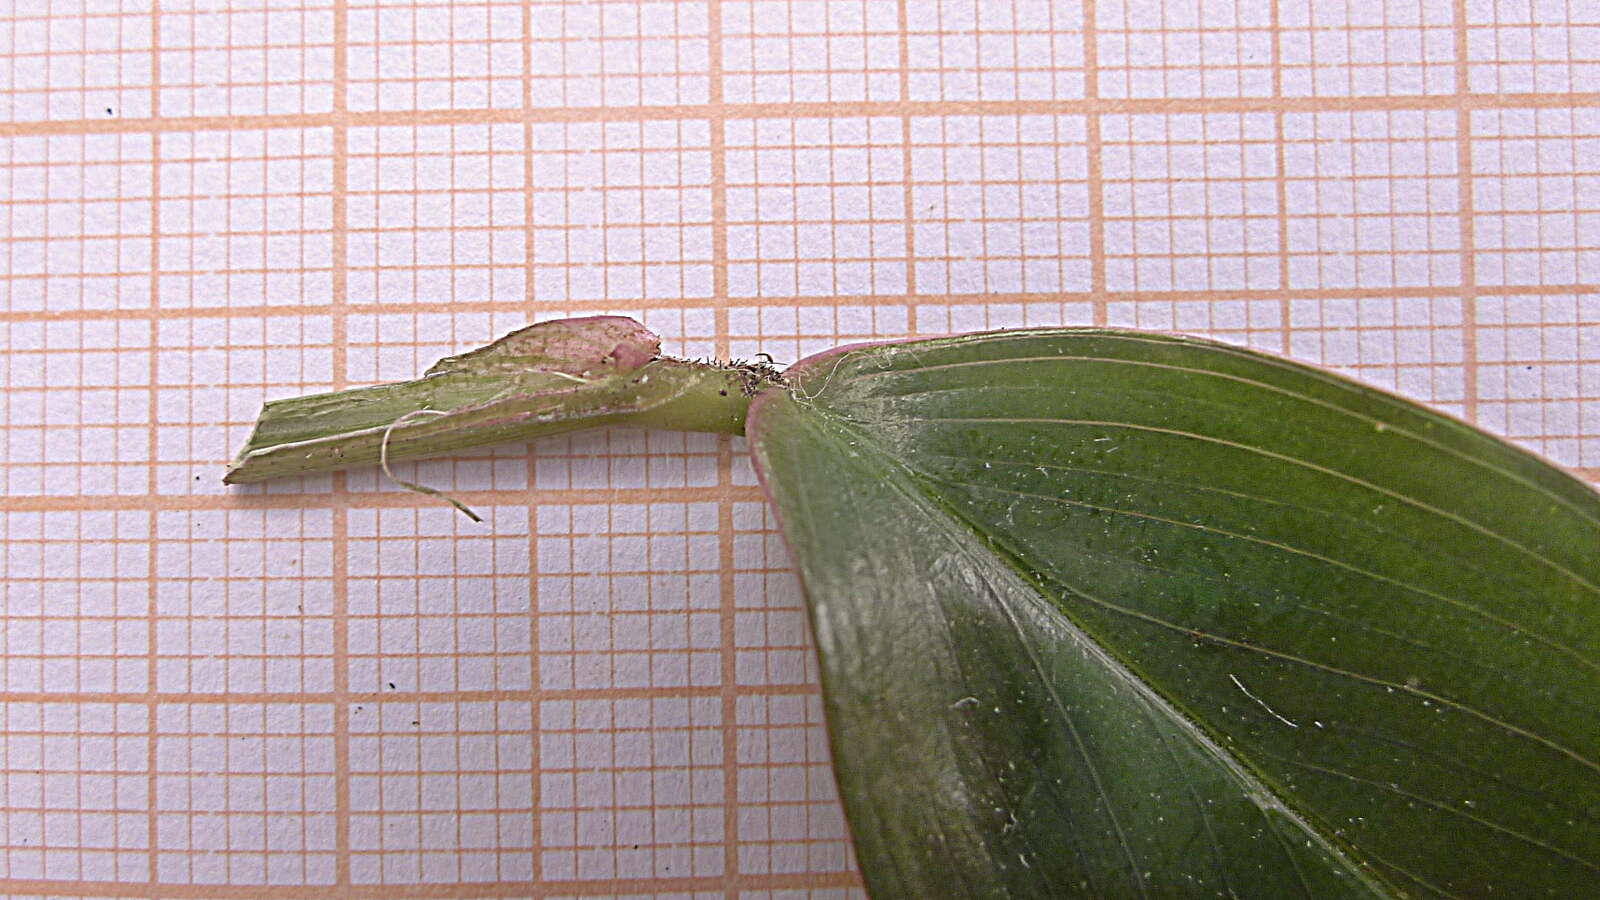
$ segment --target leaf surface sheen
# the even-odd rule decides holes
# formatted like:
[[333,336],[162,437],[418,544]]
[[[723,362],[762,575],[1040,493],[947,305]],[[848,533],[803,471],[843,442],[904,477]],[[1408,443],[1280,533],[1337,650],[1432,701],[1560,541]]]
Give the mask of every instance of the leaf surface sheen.
[[835,350],[790,369],[791,390],[762,395],[749,424],[753,452],[799,566],[819,647],[835,765],[866,880],[875,897],[1241,896],[1585,896],[1600,879],[1600,497],[1538,458],[1413,403],[1304,366],[1207,341],[1144,334],[1058,329],[977,335]]

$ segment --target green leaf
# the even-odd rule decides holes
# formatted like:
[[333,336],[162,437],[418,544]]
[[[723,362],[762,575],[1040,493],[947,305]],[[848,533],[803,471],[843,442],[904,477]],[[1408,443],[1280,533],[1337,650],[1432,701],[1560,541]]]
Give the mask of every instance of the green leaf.
[[1600,501],[1591,489],[1536,458],[1450,418],[1332,375],[1232,347],[1178,337],[1045,329],[833,350],[789,370],[791,390],[763,393],[747,426],[753,453],[799,567],[819,648],[834,762],[865,878],[874,897],[1456,896],[1590,896],[1600,877]]

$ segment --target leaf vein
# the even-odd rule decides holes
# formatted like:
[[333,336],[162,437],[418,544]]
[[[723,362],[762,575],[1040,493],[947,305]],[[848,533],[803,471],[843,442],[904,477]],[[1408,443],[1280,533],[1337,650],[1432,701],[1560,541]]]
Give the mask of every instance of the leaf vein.
[[1562,574],[1600,599],[1600,587],[1552,559],[1470,519],[1435,507],[1419,499],[1372,483],[1358,477],[1305,460],[1263,448],[1198,433],[1125,422],[1038,417],[917,417],[908,421],[936,424],[973,424],[984,423],[1058,425],[1084,425],[1117,428],[1163,434],[1226,446],[1313,470],[1367,489],[1429,513],[1448,519],[1506,545]]

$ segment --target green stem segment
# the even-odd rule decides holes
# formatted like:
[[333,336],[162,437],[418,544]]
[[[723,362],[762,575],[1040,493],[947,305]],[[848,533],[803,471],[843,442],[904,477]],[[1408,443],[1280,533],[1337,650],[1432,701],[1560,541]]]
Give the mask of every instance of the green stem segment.
[[615,425],[741,434],[752,396],[780,379],[775,370],[762,366],[704,363],[659,356],[659,338],[632,320],[620,317],[592,317],[550,321],[520,329],[485,347],[440,361],[417,380],[267,402],[250,438],[222,480],[239,483],[444,454],[471,447]]

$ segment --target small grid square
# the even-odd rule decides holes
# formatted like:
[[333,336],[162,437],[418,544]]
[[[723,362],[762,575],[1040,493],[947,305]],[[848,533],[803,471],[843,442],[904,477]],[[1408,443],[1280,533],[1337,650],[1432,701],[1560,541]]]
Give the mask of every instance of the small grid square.
[[1085,97],[1083,14],[1081,3],[1057,0],[1022,0],[1012,3],[995,3],[978,0],[935,0],[931,2],[906,3],[907,39],[908,99],[919,101],[1053,101]]
[[0,701],[5,752],[0,768],[0,877],[20,881],[144,882],[149,879],[149,707],[142,703]]
[[740,811],[738,822],[738,853],[740,872],[758,875],[839,872],[855,867],[832,770],[820,695],[810,693],[801,695],[745,695],[737,698],[737,780]]
[[[164,495],[222,494],[230,489],[221,484],[219,466],[245,442],[266,399],[330,390],[334,381],[331,322],[324,316],[269,315],[250,318],[238,313],[231,317],[161,317],[156,327],[154,459],[157,492]],[[247,489],[256,492],[306,489],[309,483],[326,490],[327,476],[316,476]],[[123,384],[139,384],[130,378]]]
[[204,694],[278,692],[312,693],[333,691],[334,616],[333,601],[332,515],[328,509],[245,509],[165,511],[156,514],[155,607],[156,689],[163,693]]
[[394,701],[350,706],[347,711],[350,731],[350,875],[354,884],[430,884],[469,882],[526,882],[533,879],[534,817],[532,707],[527,701],[414,702]]
[[713,293],[710,125],[704,120],[534,125],[533,134],[532,234],[535,275],[533,294],[543,302],[703,298]]
[[1106,325],[1162,332],[1179,332],[1204,335],[1220,340],[1269,352],[1284,353],[1284,304],[1278,300],[1253,300],[1217,298],[1201,300],[1112,300],[1107,304]]
[[0,396],[0,488],[5,496],[77,497],[146,494],[149,486],[151,333],[148,321],[0,321],[0,378],[7,388]]
[[0,59],[0,120],[20,122],[58,120],[145,118],[152,115],[151,88],[154,67],[151,49],[151,0],[109,0],[88,4],[72,0],[45,0],[31,4],[9,4],[3,22],[6,52]]
[[466,124],[410,126],[354,127],[349,130],[348,225],[349,292],[351,301],[391,304],[414,302],[525,301],[525,218],[524,131],[519,124]]
[[1467,397],[1465,362],[1466,328],[1462,300],[1451,297],[1429,298],[1394,298],[1328,299],[1296,299],[1289,301],[1288,352],[1294,357],[1339,371],[1368,384],[1377,385],[1458,416],[1464,416]]
[[534,108],[567,108],[705,104],[710,98],[710,28],[707,2],[574,2],[570,0],[530,0],[531,103]]
[[147,308],[150,304],[150,270],[152,258],[153,142],[150,135],[134,133],[0,137],[0,232],[5,238],[0,264],[0,309],[10,313],[97,311]]
[[1085,117],[1079,116],[919,118],[911,120],[911,169],[916,289],[920,294],[1050,293],[1087,291],[1091,285],[1090,195]]
[[1478,298],[1476,307],[1478,424],[1565,465],[1590,469],[1600,468],[1600,295],[1533,294]]
[[509,109],[523,106],[523,3],[506,0],[471,0],[459,3],[429,2],[425,0],[357,0],[348,4],[348,109],[357,110]]
[[164,308],[205,308],[247,306],[297,306],[327,304],[332,299],[333,233],[332,128],[163,133],[160,138],[159,179],[158,303]]
[[1272,0],[1235,0],[1219,3],[1196,0],[1104,0],[1096,5],[1096,39],[1099,65],[1099,91],[1102,98],[1228,98],[1272,96],[1274,63]]
[[334,55],[334,5],[332,0],[297,0],[292,5],[270,0],[234,0],[224,9],[203,0],[160,0],[159,73],[160,112],[163,117],[289,115],[324,113],[333,109]]
[[666,689],[713,686],[721,683],[720,546],[715,503],[656,502],[647,504],[539,504],[536,514],[538,674],[539,687],[545,691]]
[[876,102],[900,100],[899,10],[895,0],[726,0],[718,4],[722,33],[724,100],[735,103]]
[[1479,285],[1557,285],[1600,282],[1600,107],[1577,108],[1477,110],[1471,115],[1471,152],[1476,271]]
[[1107,115],[1102,123],[1106,273],[1107,289],[1143,291],[1263,289],[1279,288],[1277,169],[1274,120],[1270,114],[1207,113],[1166,115]]
[[1584,0],[1484,0],[1465,4],[1468,66],[1468,88],[1474,92],[1506,94],[1536,92],[1557,93],[1591,91],[1600,83],[1600,6]]
[[540,704],[540,869],[546,881],[713,877],[725,874],[723,715],[719,697],[546,700]]
[[443,504],[422,509],[355,509],[348,512],[346,636],[350,691],[379,693],[523,691],[531,690],[528,511],[524,508],[484,507],[477,510],[489,527],[470,522]]
[[8,511],[0,515],[0,628],[0,690],[9,693],[141,693],[148,690],[150,535],[150,515],[140,510],[93,510],[89,511]]
[[1288,281],[1290,288],[1371,288],[1459,285],[1462,231],[1456,114],[1450,111],[1288,113],[1283,118]]
[[820,676],[811,644],[803,597],[789,554],[770,508],[763,503],[737,502],[733,504],[734,668],[738,685],[744,688],[778,685],[791,686],[816,684]]
[[1279,7],[1278,48],[1281,60],[1281,88],[1283,97],[1316,97],[1446,95],[1456,91],[1456,61],[1454,5],[1426,0],[1284,0]]
[[906,222],[903,121],[893,118],[731,120],[726,124],[728,271],[730,297],[852,296],[906,292]]
[[168,884],[255,885],[327,885],[335,881],[335,831],[336,765],[331,704],[273,703],[162,703],[156,708],[155,809],[158,879]]

